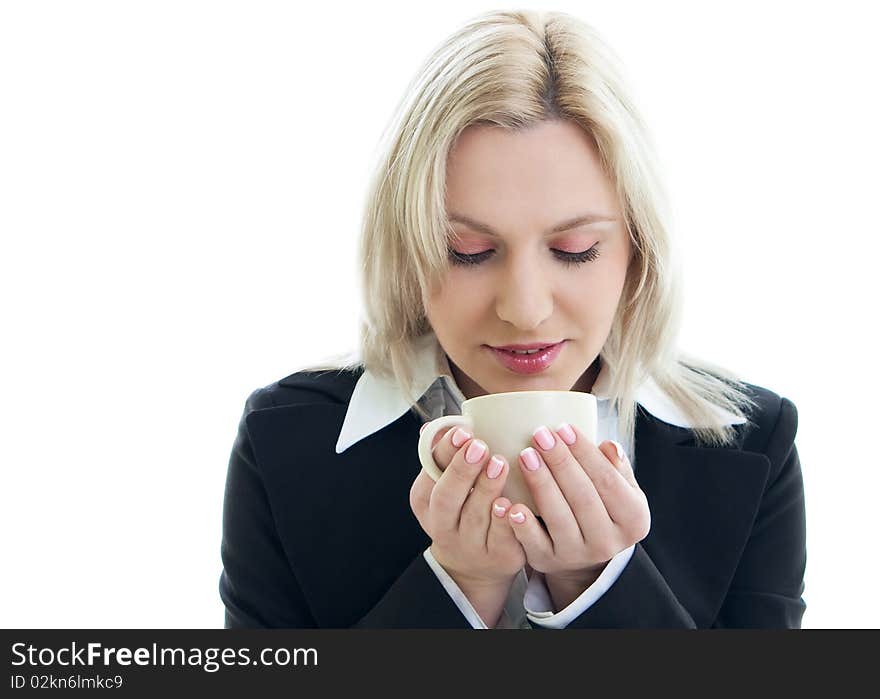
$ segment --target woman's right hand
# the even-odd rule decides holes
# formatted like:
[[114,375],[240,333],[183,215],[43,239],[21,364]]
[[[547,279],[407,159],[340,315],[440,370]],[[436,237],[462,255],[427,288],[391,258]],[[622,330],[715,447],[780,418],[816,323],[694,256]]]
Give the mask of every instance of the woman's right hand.
[[413,484],[410,493],[410,506],[420,524],[432,541],[431,552],[435,559],[450,575],[466,594],[468,589],[489,594],[493,590],[504,590],[504,597],[516,575],[526,564],[525,552],[514,534],[507,516],[512,502],[501,494],[509,472],[509,464],[501,455],[493,456],[501,465],[501,471],[496,474],[487,444],[459,427],[451,427],[435,435],[432,453],[437,465],[443,472],[436,482],[421,469]]

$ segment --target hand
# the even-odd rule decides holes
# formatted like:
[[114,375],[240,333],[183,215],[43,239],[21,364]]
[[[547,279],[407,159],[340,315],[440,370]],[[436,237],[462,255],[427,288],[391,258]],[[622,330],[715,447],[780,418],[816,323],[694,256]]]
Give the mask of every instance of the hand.
[[[526,553],[528,563],[536,570],[545,574],[547,583],[558,609],[566,606],[595,580],[613,556],[646,537],[650,528],[650,512],[646,496],[637,484],[630,464],[625,455],[619,456],[614,442],[608,440],[595,447],[576,427],[570,426],[560,432],[545,428],[536,430],[532,446],[521,452],[518,464],[547,528],[542,527],[528,507],[520,503],[513,506],[508,517],[513,523],[513,531]],[[538,466],[536,470],[529,469],[523,457],[533,456]],[[558,599],[559,595],[567,597],[561,603]],[[518,522],[520,511],[525,517]]]
[[[432,540],[431,553],[462,589],[475,608],[480,609],[474,598],[481,597],[489,611],[483,618],[490,627],[488,617],[499,615],[514,578],[526,563],[525,552],[513,533],[506,516],[511,504],[509,499],[500,496],[509,473],[509,464],[500,455],[502,470],[493,478],[489,478],[490,455],[487,445],[460,428],[454,427],[436,435],[432,453],[438,467],[444,471],[435,483],[422,469],[413,483],[410,493],[410,506],[420,525]],[[472,463],[467,462],[466,455],[479,451],[480,446],[484,452]]]

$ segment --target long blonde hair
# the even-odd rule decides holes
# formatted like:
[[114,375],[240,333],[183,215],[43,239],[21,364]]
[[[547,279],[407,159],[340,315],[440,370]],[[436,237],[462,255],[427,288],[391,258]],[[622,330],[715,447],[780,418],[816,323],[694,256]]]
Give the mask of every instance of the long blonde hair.
[[[418,399],[412,387],[415,340],[431,330],[425,314],[425,299],[447,270],[449,223],[445,212],[446,157],[462,130],[477,123],[521,131],[547,119],[569,119],[593,136],[606,172],[616,188],[634,253],[613,324],[600,356],[611,372],[610,392],[619,416],[619,433],[629,446],[634,444],[637,386],[650,376],[691,421],[697,444],[712,446],[731,444],[736,431],[717,417],[715,406],[744,419],[755,405],[741,379],[729,371],[677,351],[682,303],[678,259],[670,235],[670,218],[651,139],[627,89],[619,60],[591,26],[563,12],[492,11],[470,19],[431,53],[410,84],[387,131],[366,200],[359,251],[365,317],[360,320],[360,351],[305,367],[303,371],[366,369],[397,382],[414,405]],[[425,411],[413,406],[426,419]]]

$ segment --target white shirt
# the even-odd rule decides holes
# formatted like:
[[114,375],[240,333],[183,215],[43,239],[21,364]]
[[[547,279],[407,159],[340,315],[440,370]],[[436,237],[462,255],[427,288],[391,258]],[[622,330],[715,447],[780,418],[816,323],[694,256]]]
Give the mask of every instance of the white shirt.
[[[497,628],[512,629],[528,629],[535,625],[557,629],[564,628],[593,604],[609,589],[629,562],[635,547],[630,546],[612,558],[595,582],[563,610],[555,611],[542,574],[536,571],[528,578],[523,567],[513,583]],[[354,388],[336,446],[336,453],[341,453],[350,446],[382,429],[413,408],[394,381],[377,376],[366,369]],[[420,396],[418,403],[428,411],[432,419],[449,414],[461,414],[460,405],[465,399],[452,375],[446,355],[432,331],[417,341],[414,381],[415,395]],[[607,364],[603,364],[590,392],[597,398],[598,416],[597,444],[608,439],[622,443],[635,472],[636,467],[634,449],[619,438],[617,426],[618,416],[608,392],[610,377]],[[693,427],[680,410],[652,379],[648,378],[636,391],[636,401],[651,414],[667,423],[688,428]],[[455,582],[431,554],[430,547],[422,554],[447,592],[474,629],[488,628]],[[727,424],[739,424],[745,421],[717,407],[718,416]]]

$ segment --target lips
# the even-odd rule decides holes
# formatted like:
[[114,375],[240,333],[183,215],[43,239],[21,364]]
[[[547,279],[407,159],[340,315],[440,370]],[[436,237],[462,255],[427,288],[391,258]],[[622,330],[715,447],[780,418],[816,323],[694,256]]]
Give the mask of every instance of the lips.
[[543,349],[559,343],[556,341],[548,341],[544,342],[523,344],[512,344],[501,346],[491,346],[496,349],[507,350],[519,350],[524,351],[526,350]]
[[[542,350],[532,354],[516,354],[509,349],[487,346],[499,362],[507,369],[521,375],[530,375],[542,372],[549,368],[562,351],[565,341],[563,341],[544,347]],[[525,346],[506,346],[510,348],[516,348],[533,349],[541,347],[540,343],[531,347]]]

